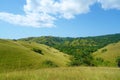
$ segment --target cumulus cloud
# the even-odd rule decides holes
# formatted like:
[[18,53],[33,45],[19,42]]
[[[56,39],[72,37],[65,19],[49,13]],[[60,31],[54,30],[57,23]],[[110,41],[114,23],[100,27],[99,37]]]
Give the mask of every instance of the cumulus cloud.
[[90,5],[91,5],[96,1],[94,0],[26,0],[26,3],[23,8],[25,14],[24,15],[16,14],[18,15],[14,14],[5,12],[0,12],[0,20],[1,20],[14,24],[23,26],[40,27],[51,27],[55,26],[54,24],[55,20],[62,18],[65,19],[71,19],[75,17],[75,15],[81,14],[89,12]]
[[16,15],[9,13],[4,12],[0,12],[0,19],[7,22],[17,25],[23,26],[38,27],[51,27],[55,25],[53,24],[54,18],[46,14],[29,14],[28,16],[28,14],[24,16],[20,15]]
[[26,0],[26,4],[24,5],[23,6],[24,15],[19,14],[15,14],[4,12],[0,12],[0,20],[1,20],[14,24],[23,26],[36,27],[55,27],[54,22],[59,19],[71,19],[75,17],[77,15],[87,13],[90,11],[90,6],[96,3],[96,2],[101,3],[102,7],[102,8],[107,9],[115,8],[116,9],[120,9],[120,0]]
[[99,4],[100,2],[102,6],[102,8],[107,9],[115,9],[120,10],[120,0],[98,0]]

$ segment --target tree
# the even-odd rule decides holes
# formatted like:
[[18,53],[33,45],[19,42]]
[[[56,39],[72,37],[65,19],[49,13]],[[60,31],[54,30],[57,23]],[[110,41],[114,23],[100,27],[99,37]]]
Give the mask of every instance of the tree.
[[33,48],[32,51],[33,51],[42,55],[43,55],[42,50],[35,48]]
[[94,66],[93,60],[93,56],[89,53],[88,52],[84,52],[80,54],[73,54],[75,55],[71,58],[71,62],[70,65],[73,66],[78,66],[82,65],[89,66]]

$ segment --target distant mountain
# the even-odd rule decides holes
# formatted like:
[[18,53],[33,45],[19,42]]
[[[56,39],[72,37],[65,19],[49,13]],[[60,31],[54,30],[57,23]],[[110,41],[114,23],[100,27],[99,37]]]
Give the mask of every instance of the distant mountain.
[[58,51],[59,50],[57,50],[53,48],[42,44],[38,44],[34,42],[30,42],[18,41],[14,40],[14,41],[2,39],[0,39],[0,72],[7,71],[19,70],[34,69],[49,67],[56,67],[63,66],[67,66],[67,65],[69,61],[69,57],[68,55]]

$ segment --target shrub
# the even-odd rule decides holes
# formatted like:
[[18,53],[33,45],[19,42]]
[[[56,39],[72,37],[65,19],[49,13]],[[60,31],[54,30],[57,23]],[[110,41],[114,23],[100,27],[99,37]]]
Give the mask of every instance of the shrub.
[[93,58],[91,54],[87,53],[83,53],[81,54],[74,54],[74,56],[70,58],[71,61],[69,65],[72,66],[78,66],[82,65],[89,66],[94,66],[93,62]]
[[34,48],[31,50],[35,52],[43,55],[42,50]]
[[42,63],[48,67],[58,67],[55,63],[49,60],[46,60]]
[[110,64],[110,61],[107,61],[100,57],[98,57],[94,59],[94,65],[97,66],[110,66],[111,62]]
[[119,68],[120,66],[120,57],[119,55],[116,59],[116,61]]
[[18,41],[15,39],[13,39],[13,41]]
[[107,51],[107,49],[102,49],[101,53],[102,52],[103,53]]

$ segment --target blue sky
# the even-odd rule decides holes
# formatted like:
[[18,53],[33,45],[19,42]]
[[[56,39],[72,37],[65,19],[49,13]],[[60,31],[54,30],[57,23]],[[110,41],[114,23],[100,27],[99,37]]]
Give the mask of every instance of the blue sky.
[[105,0],[107,1],[101,0],[86,0],[86,2],[83,0],[63,0],[59,1],[55,0],[1,0],[0,3],[0,38],[4,38],[15,39],[27,37],[36,36],[52,36],[71,37],[80,37],[93,36],[109,34],[120,33],[120,0]]

